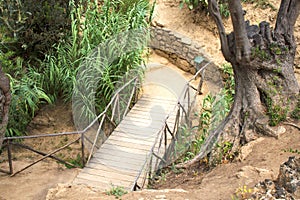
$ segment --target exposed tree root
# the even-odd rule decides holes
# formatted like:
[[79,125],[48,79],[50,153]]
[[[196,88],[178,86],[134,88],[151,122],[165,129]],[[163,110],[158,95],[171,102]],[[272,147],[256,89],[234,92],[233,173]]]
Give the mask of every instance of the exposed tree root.
[[300,130],[300,126],[299,126],[296,124],[288,122],[284,122],[283,124],[291,126],[298,129],[299,130]]
[[[282,120],[282,116],[288,115],[288,110],[291,110],[296,101],[300,88],[295,76],[293,67],[296,45],[293,33],[294,26],[300,10],[300,0],[283,0],[281,4],[276,23],[276,28],[272,30],[268,22],[261,22],[259,26],[251,25],[247,22],[244,22],[243,11],[239,0],[233,0],[229,1],[230,12],[233,24],[234,32],[226,36],[226,34],[216,0],[209,0],[208,5],[210,13],[217,25],[221,42],[221,50],[226,60],[231,63],[234,71],[235,87],[234,103],[229,114],[221,124],[216,129],[211,132],[202,146],[199,154],[191,160],[175,166],[179,168],[187,168],[198,162],[210,153],[213,157],[219,153],[220,149],[216,147],[216,142],[230,142],[232,145],[232,152],[238,152],[240,146],[248,142],[257,138],[258,134],[278,138],[281,130],[269,126],[269,120],[275,120],[274,125]],[[298,125],[290,123],[285,123],[299,129]]]

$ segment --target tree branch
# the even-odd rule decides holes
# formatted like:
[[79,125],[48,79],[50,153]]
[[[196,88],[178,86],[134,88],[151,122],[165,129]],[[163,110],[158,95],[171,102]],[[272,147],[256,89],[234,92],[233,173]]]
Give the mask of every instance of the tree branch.
[[223,23],[222,18],[219,11],[218,4],[216,1],[217,0],[209,0],[208,3],[208,9],[210,14],[214,20],[217,26],[221,43],[221,48],[223,55],[224,56],[226,60],[230,62],[232,59],[232,55],[229,49],[229,47],[227,37]]
[[294,46],[293,42],[294,38],[294,26],[299,15],[300,7],[300,1],[298,0],[282,0],[281,3],[278,13],[274,32],[277,39],[278,38],[280,43],[281,42],[283,43],[287,42],[288,45],[290,45]]
[[247,38],[246,24],[244,20],[244,13],[241,5],[240,0],[229,0],[229,8],[231,16],[232,24],[233,24],[235,40],[236,50],[236,60],[238,63],[243,62],[248,62],[250,61],[251,51],[251,46],[248,37]]

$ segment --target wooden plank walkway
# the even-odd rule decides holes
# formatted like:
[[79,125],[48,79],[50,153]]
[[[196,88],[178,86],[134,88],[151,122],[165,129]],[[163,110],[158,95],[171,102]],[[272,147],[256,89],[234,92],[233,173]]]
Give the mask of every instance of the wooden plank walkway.
[[[145,162],[155,141],[158,131],[162,129],[166,116],[174,109],[177,102],[175,98],[152,97],[144,95],[138,101],[111,135],[94,155],[88,164],[82,170],[73,181],[76,184],[84,184],[105,191],[117,186],[120,186],[127,190],[131,190],[137,177]],[[174,125],[176,113],[173,113],[168,120],[169,124]]]

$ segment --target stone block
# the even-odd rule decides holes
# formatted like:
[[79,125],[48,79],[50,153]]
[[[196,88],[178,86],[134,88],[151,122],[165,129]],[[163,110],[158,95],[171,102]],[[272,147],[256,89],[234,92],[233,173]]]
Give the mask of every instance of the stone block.
[[192,40],[189,38],[185,37],[184,36],[181,40],[183,44],[187,45],[191,45],[192,44]]
[[190,71],[191,66],[190,65],[186,60],[179,58],[178,57],[177,62],[179,67],[183,70],[187,72],[191,72]]
[[169,54],[163,51],[159,50],[155,50],[156,54],[157,54],[163,57],[168,58],[169,58]]
[[189,50],[189,48],[185,47],[183,47],[182,51],[186,54],[188,54]]

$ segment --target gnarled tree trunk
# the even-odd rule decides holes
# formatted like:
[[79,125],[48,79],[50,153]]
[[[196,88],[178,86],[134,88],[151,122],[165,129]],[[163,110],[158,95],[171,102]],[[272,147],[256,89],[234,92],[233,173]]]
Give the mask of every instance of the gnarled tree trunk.
[[9,107],[11,100],[10,83],[9,79],[2,70],[2,67],[0,62],[0,149],[3,141],[4,136],[5,138],[6,127],[8,123]]
[[268,22],[262,22],[257,26],[244,21],[243,11],[240,0],[229,0],[229,5],[234,32],[226,35],[216,0],[209,0],[209,10],[217,25],[219,32],[222,48],[222,52],[226,60],[231,63],[233,68],[235,81],[235,92],[234,101],[230,113],[217,129],[210,134],[202,148],[199,155],[184,165],[187,166],[199,160],[211,152],[216,142],[221,138],[223,141],[232,142],[234,152],[240,146],[256,138],[259,134],[277,136],[276,128],[268,126],[270,122],[274,124],[282,119],[293,110],[299,97],[299,86],[294,73],[294,61],[296,46],[293,32],[295,23],[299,14],[300,4],[300,0],[282,0],[276,23],[276,28],[272,30]]

